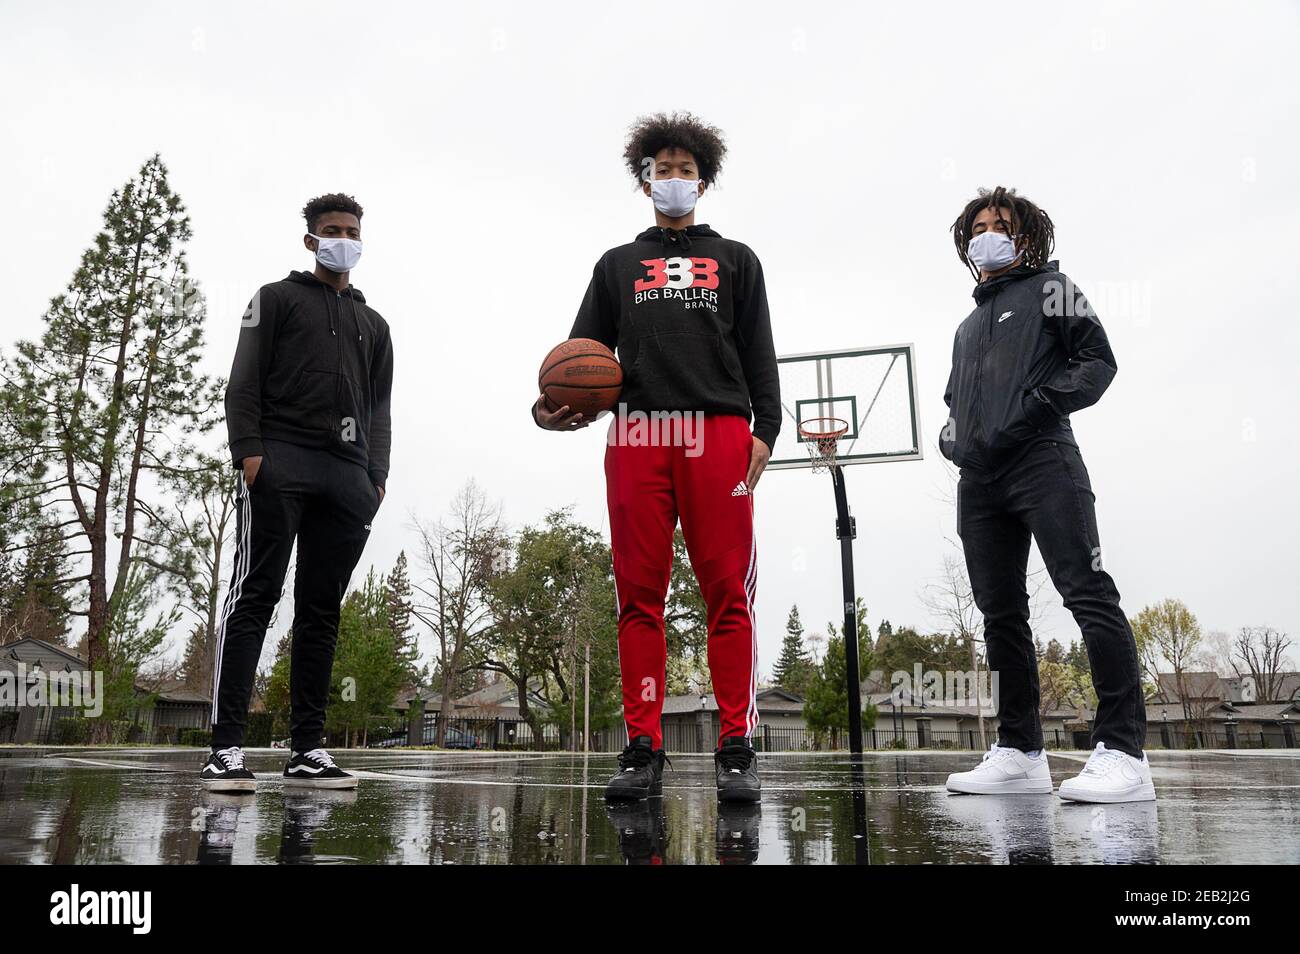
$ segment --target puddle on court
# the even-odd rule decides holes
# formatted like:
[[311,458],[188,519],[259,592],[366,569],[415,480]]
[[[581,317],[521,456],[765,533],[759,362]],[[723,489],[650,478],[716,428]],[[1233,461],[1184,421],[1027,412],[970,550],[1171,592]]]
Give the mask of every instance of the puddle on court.
[[[664,799],[607,808],[601,786],[614,767],[613,756],[582,756],[373,752],[336,752],[341,765],[362,775],[358,792],[285,791],[278,779],[283,753],[250,751],[249,766],[260,779],[256,797],[204,794],[196,781],[202,754],[196,750],[67,750],[0,748],[0,863],[201,863],[625,864],[1156,863],[1300,863],[1300,753],[1245,755],[1156,753],[1152,759],[1159,800],[1153,805],[1086,806],[1063,803],[1055,796],[986,797],[946,795],[942,784],[948,772],[967,768],[975,756],[937,753],[868,753],[857,772],[848,756],[768,756],[760,762],[765,794],[759,806],[719,806],[714,795],[710,757],[678,756],[666,774]],[[1082,766],[1082,754],[1052,757],[1053,778],[1058,783]]]

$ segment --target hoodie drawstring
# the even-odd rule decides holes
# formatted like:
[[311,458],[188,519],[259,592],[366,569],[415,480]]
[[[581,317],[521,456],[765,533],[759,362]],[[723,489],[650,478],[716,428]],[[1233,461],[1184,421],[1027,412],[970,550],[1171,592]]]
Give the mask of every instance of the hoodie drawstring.
[[691,243],[688,231],[689,227],[679,230],[665,227],[660,229],[661,244],[667,245],[669,240],[678,245],[684,252],[691,248]]
[[[329,320],[329,328],[332,335],[337,335],[338,327],[335,320],[335,312],[330,308],[326,286],[320,286],[321,293],[325,300],[326,309]],[[354,296],[349,294],[350,307],[356,331],[356,338],[359,344],[363,341]],[[336,293],[336,298],[341,298],[341,293]],[[339,316],[339,323],[341,326],[341,310]]]

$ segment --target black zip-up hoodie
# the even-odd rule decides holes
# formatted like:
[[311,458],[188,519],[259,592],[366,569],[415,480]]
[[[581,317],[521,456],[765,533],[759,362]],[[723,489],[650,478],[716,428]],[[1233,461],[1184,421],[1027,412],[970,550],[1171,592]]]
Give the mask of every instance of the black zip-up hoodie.
[[236,467],[244,457],[262,455],[264,437],[325,450],[364,466],[375,485],[386,485],[391,439],[390,406],[393,360],[389,326],[354,286],[338,292],[310,273],[294,271],[283,280],[262,286],[246,309],[225,397],[230,453]]
[[607,251],[598,262],[569,337],[595,338],[617,352],[625,374],[621,401],[631,411],[717,412],[753,418],[752,434],[772,448],[781,427],[779,380],[762,268],[757,255],[746,245],[723,237],[707,225],[695,225],[679,230],[651,226],[632,242]]
[[944,397],[951,413],[938,441],[941,453],[962,468],[962,474],[977,479],[993,479],[1006,473],[1030,446],[1047,439],[1076,445],[1069,419],[1071,413],[1094,404],[1107,389],[1118,368],[1103,328],[1086,299],[1053,260],[1041,268],[1022,267],[978,284],[972,293],[977,305],[956,331],[950,376]]

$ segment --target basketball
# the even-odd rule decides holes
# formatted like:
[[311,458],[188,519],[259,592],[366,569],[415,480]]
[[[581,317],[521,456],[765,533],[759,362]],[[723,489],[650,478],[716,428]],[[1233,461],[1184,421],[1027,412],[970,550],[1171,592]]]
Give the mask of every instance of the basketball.
[[592,339],[576,338],[564,341],[549,352],[542,364],[539,374],[539,388],[548,410],[554,411],[565,405],[589,419],[611,410],[617,404],[623,384],[622,368],[614,354],[604,345]]

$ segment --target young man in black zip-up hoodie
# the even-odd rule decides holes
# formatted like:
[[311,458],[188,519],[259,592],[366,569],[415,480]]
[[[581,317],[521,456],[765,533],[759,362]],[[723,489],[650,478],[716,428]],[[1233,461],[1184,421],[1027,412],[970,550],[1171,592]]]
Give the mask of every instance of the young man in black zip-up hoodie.
[[[623,158],[654,206],[656,225],[600,257],[569,336],[595,339],[616,350],[626,373],[619,412],[611,426],[605,462],[618,613],[618,639],[628,743],[605,793],[613,801],[660,795],[664,760],[661,721],[666,679],[665,602],[671,568],[673,532],[679,518],[693,569],[707,606],[709,668],[721,723],[715,765],[719,799],[756,802],[760,793],[752,736],[757,723],[757,661],[753,609],[757,572],[751,496],[781,426],[779,385],[762,269],[752,249],[694,221],[695,201],[716,178],[725,149],[717,130],[687,114],[657,115],[641,119],[631,132]],[[548,429],[565,430],[589,424],[567,408],[548,408],[541,397],[533,407],[534,421]]]
[[945,400],[952,412],[940,436],[940,451],[960,467],[956,516],[975,602],[983,615],[989,669],[997,678],[999,740],[976,769],[948,777],[948,790],[971,794],[1052,792],[1039,715],[1038,663],[1031,631],[1026,575],[1030,538],[1036,541],[1050,577],[1082,631],[1098,701],[1093,730],[1094,751],[1081,775],[1063,782],[1058,793],[1068,800],[1094,802],[1147,801],[1155,797],[1144,749],[1146,726],[1144,697],[1135,641],[1114,583],[1103,567],[1090,479],[1069,423],[1069,415],[1097,402],[1117,371],[1106,334],[1087,300],[1050,259],[1055,230],[1047,214],[1013,190],[985,190],[967,205],[952,227],[959,256],[976,277],[975,308],[957,330]]
[[329,788],[355,788],[356,778],[340,769],[321,746],[342,597],[362,552],[386,486],[391,438],[390,405],[393,357],[388,325],[348,280],[359,257],[361,207],[349,195],[333,194],[312,199],[304,209],[308,232],[303,242],[317,259],[314,272],[291,272],[286,279],[261,287],[245,312],[225,400],[231,461],[238,472],[237,543],[233,575],[219,623],[213,691],[212,754],[200,774],[205,788],[222,791],[253,791],[253,775],[244,767],[242,747],[252,686],[267,627],[281,593],[290,553],[297,541],[291,660],[291,755],[283,773],[287,784]]

